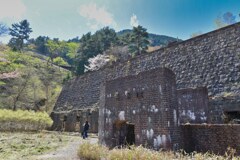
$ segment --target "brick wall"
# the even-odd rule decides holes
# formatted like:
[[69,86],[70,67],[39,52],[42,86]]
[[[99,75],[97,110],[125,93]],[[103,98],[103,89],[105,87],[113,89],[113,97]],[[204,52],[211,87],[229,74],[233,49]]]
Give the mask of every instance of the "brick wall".
[[100,120],[101,122],[99,135],[101,142],[110,146],[117,146],[119,135],[115,134],[114,125],[119,121],[126,121],[134,125],[135,129],[135,145],[146,144],[150,147],[156,148],[173,149],[173,146],[177,146],[179,139],[178,115],[175,75],[171,70],[164,68],[159,68],[146,72],[142,72],[135,76],[129,76],[106,82],[105,91],[105,96],[101,97],[105,99],[105,103],[100,110]]
[[[96,105],[99,101],[100,89],[100,85],[104,83],[105,80],[111,80],[130,75],[135,75],[141,72],[164,66],[173,70],[176,75],[177,89],[203,86],[207,87],[209,96],[214,96],[223,94],[226,92],[230,92],[239,95],[240,91],[240,87],[239,83],[240,79],[240,61],[238,56],[240,53],[240,23],[238,23],[233,25],[202,35],[156,51],[152,53],[139,56],[123,63],[117,63],[109,67],[106,67],[98,71],[88,73],[73,80],[66,84],[63,89],[54,108],[54,111],[64,111],[73,109],[86,108]],[[224,103],[220,103],[212,103],[210,107],[213,108],[212,115],[214,115],[216,120],[212,123],[221,123],[221,108]],[[233,101],[240,105],[239,98],[233,98]]]
[[209,114],[208,115],[209,110],[208,105],[208,92],[206,87],[199,87],[192,89],[194,88],[183,89],[177,90],[178,99],[179,115],[181,124],[182,123],[207,123]]
[[92,133],[97,133],[98,131],[98,116],[99,114],[98,109],[86,109],[84,110],[77,110],[79,111],[74,110],[69,112],[62,112],[56,113],[58,112],[52,112],[51,117],[53,120],[54,121],[52,126],[51,129],[52,130],[62,131],[75,132],[79,132],[83,130],[83,126],[86,120],[87,121],[88,121],[90,125],[89,132]]
[[181,125],[182,132],[183,138],[184,149],[188,152],[198,151],[199,152],[212,152],[216,154],[224,154],[228,147],[231,147],[237,150],[238,154],[240,154],[240,125],[233,125],[221,124],[209,125],[211,124],[205,125],[201,125],[193,124],[191,125]]

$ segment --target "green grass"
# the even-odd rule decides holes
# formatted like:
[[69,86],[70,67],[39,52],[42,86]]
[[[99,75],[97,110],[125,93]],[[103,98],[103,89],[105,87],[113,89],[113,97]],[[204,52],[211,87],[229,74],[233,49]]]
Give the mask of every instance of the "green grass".
[[141,146],[135,147],[137,146],[131,146],[128,148],[117,149],[117,148],[110,150],[104,146],[102,146],[98,144],[91,144],[87,142],[84,143],[79,146],[78,154],[79,158],[87,160],[102,160],[100,159],[109,160],[224,160],[228,159],[235,160],[239,160],[240,158],[240,157],[234,157],[235,150],[229,148],[224,157],[208,153],[197,153],[195,152],[190,154],[186,154],[185,152],[160,151],[156,151],[145,148]]
[[66,143],[69,139],[69,136],[63,135],[56,133],[47,133],[43,132],[35,133],[20,133],[0,132],[0,160],[22,160],[31,159],[33,160],[32,156],[36,155],[40,155],[57,149],[59,147],[66,145]]
[[38,112],[22,110],[12,111],[13,110],[0,109],[0,131],[26,131],[41,130],[51,126],[53,122],[52,120],[46,112]]

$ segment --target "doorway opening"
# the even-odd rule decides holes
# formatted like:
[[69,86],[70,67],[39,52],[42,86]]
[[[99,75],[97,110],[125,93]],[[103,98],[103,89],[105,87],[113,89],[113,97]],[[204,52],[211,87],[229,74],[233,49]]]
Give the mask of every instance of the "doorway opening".
[[113,125],[113,140],[115,141],[113,145],[115,145],[112,147],[119,146],[127,146],[135,144],[135,125],[127,121],[123,120],[117,120]]
[[240,124],[240,111],[226,111],[224,112],[225,118],[224,117],[225,123],[229,123]]

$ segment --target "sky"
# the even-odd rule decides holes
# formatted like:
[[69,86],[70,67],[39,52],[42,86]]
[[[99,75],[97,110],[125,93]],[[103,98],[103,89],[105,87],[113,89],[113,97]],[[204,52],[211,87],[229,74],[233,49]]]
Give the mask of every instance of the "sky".
[[[34,38],[38,36],[48,36],[51,38],[58,38],[62,40],[67,40],[77,36],[81,37],[85,33],[90,32],[94,33],[98,29],[108,26],[118,31],[125,29],[130,29],[134,26],[140,25],[147,29],[148,32],[162,35],[166,35],[179,38],[184,40],[189,39],[191,34],[197,32],[205,33],[216,29],[216,26],[214,22],[217,17],[227,12],[231,12],[236,15],[235,19],[239,22],[240,4],[240,0],[0,0],[0,21],[6,24],[10,27],[12,23],[17,23],[24,19],[28,20],[33,31],[29,37]],[[8,41],[9,37],[0,37],[0,41],[5,43]]]

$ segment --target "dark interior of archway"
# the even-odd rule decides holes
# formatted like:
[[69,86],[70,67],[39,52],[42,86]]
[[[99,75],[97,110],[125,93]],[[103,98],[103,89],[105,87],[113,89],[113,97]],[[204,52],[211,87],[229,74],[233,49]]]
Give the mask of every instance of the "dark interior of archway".
[[240,124],[240,111],[226,111],[224,112],[225,118],[225,122],[228,123],[233,123]]

